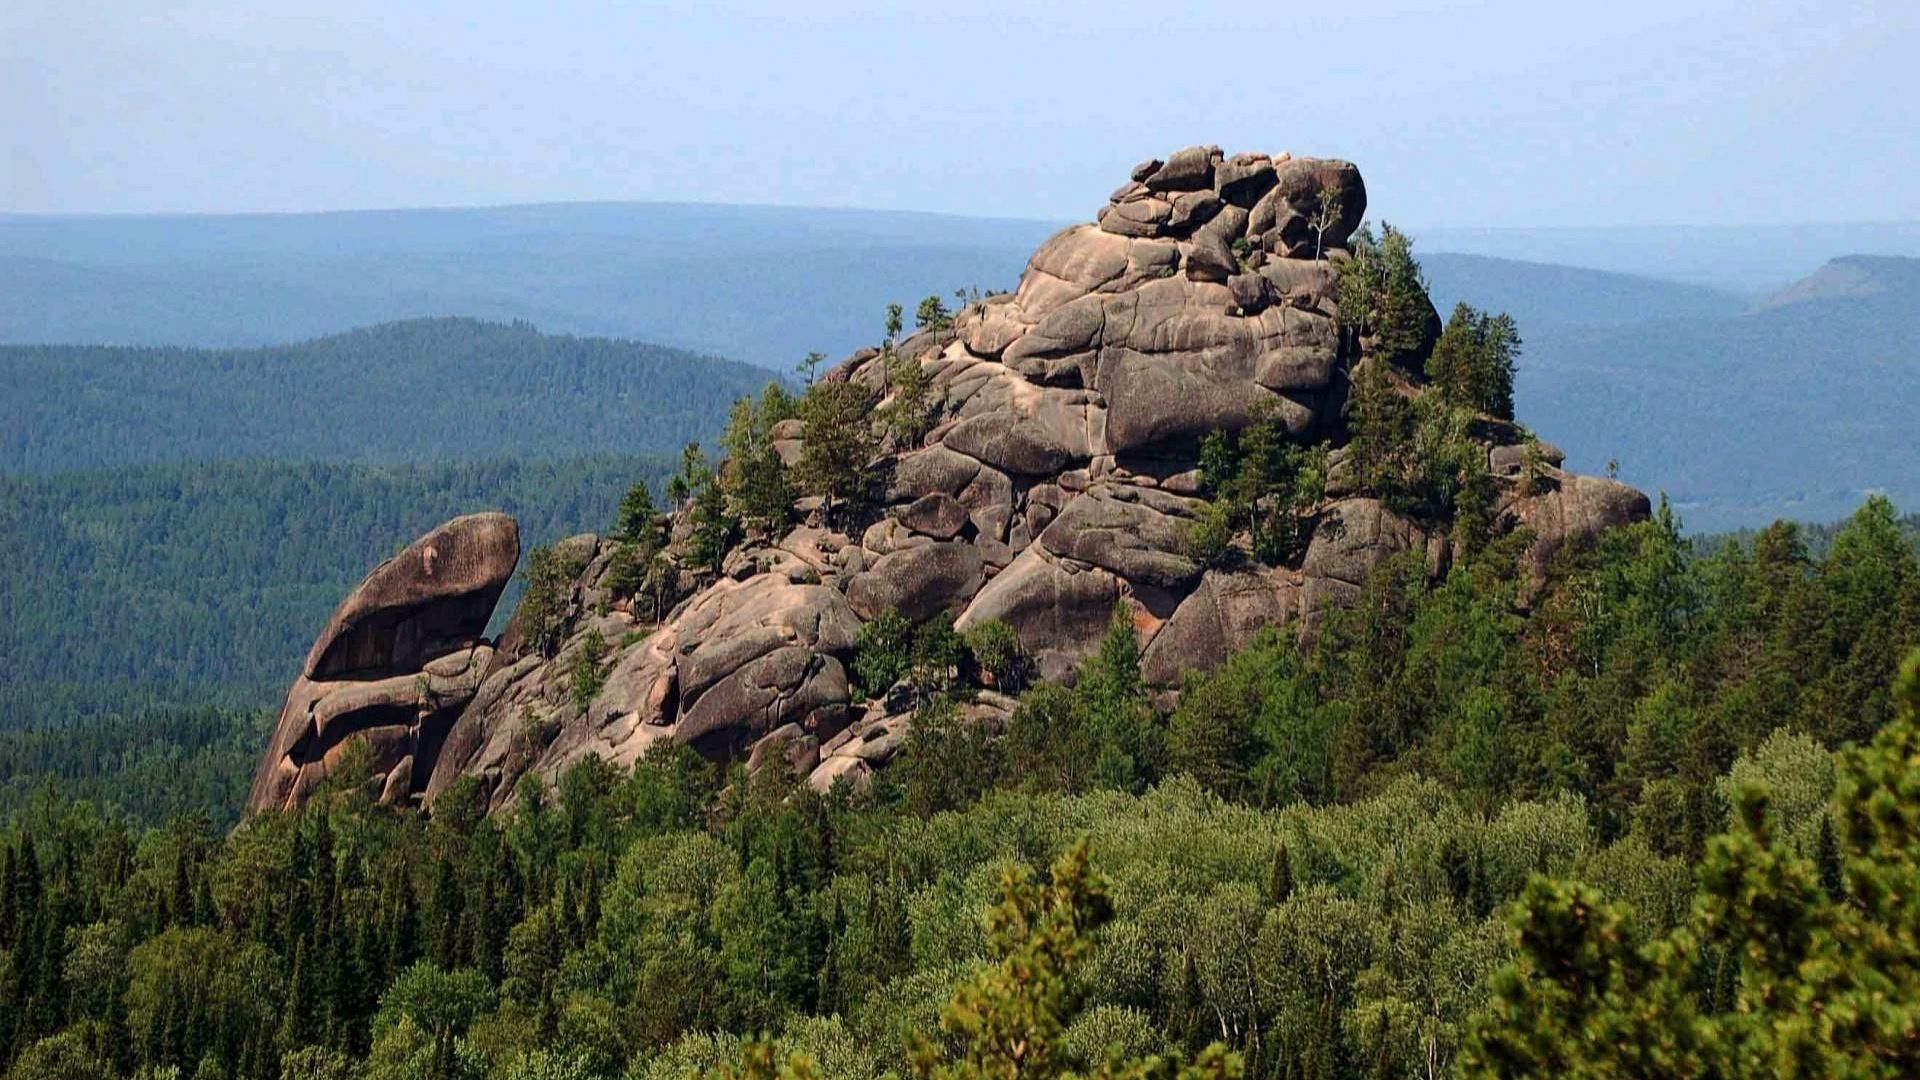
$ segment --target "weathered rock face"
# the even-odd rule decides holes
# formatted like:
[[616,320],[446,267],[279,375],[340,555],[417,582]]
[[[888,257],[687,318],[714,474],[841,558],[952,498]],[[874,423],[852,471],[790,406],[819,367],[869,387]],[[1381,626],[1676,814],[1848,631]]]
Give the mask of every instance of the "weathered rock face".
[[[1308,541],[1287,565],[1204,566],[1188,545],[1199,510],[1198,441],[1265,415],[1299,441],[1344,440],[1350,375],[1362,345],[1337,325],[1335,280],[1367,201],[1359,172],[1347,162],[1191,148],[1139,166],[1092,222],[1062,230],[1035,252],[1015,290],[967,307],[945,328],[910,335],[893,352],[925,373],[935,405],[931,430],[911,445],[890,445],[877,463],[872,504],[824,524],[817,511],[785,535],[751,538],[727,556],[718,575],[683,570],[664,621],[642,622],[603,583],[613,544],[590,536],[570,540],[585,570],[573,587],[563,642],[551,656],[528,653],[512,630],[491,657],[477,644],[455,690],[472,701],[405,726],[380,713],[354,727],[393,741],[381,754],[395,799],[422,791],[429,800],[462,775],[482,778],[500,806],[524,773],[552,777],[588,753],[628,765],[662,740],[690,744],[710,756],[805,772],[815,786],[864,781],[906,737],[907,716],[852,703],[848,672],[861,624],[890,608],[915,621],[946,613],[961,630],[994,619],[1011,625],[1045,677],[1070,679],[1123,605],[1142,638],[1144,676],[1163,689],[1216,664],[1266,626],[1312,627],[1327,609],[1349,602],[1381,559],[1417,551],[1436,575],[1450,558],[1444,527],[1405,519],[1344,477],[1339,449]],[[1550,447],[1533,462],[1515,448],[1519,429],[1493,422],[1487,440],[1502,526],[1532,528],[1536,573],[1562,544],[1648,513],[1645,496],[1614,481],[1565,474]],[[296,686],[256,787],[256,806],[297,800],[338,740],[315,718],[330,714],[312,673]],[[384,652],[374,639],[316,644],[314,671],[367,671],[356,691],[406,700],[403,683],[445,655],[449,627],[434,621]],[[575,664],[594,635],[612,646],[601,687],[583,705],[571,691]],[[884,358],[867,348],[826,375],[887,393]],[[994,695],[967,706],[967,722],[1002,724],[1013,704]],[[804,449],[804,426],[789,420],[776,428],[776,451],[791,464]],[[1399,358],[1416,393],[1424,355]]]
[[472,697],[493,657],[493,648],[481,636],[519,556],[518,528],[511,516],[491,512],[458,518],[439,526],[378,567],[341,603],[312,647],[289,693],[252,785],[248,806],[254,810],[300,804],[357,747],[363,747],[382,800],[402,804],[419,792],[431,772],[445,731]]

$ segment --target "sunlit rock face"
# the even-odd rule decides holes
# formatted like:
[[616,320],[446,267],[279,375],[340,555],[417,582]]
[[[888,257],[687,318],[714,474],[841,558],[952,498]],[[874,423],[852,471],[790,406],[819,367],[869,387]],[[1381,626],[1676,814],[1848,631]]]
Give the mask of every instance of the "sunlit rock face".
[[[1445,528],[1399,516],[1372,494],[1340,481],[1352,369],[1367,360],[1363,345],[1339,326],[1335,282],[1367,203],[1361,173],[1348,162],[1192,147],[1137,166],[1090,222],[1060,231],[1032,256],[1015,290],[967,306],[946,328],[909,335],[892,350],[928,377],[935,419],[925,438],[884,448],[869,504],[825,523],[810,502],[784,535],[748,537],[714,575],[680,569],[665,618],[647,623],[605,585],[614,542],[586,535],[566,542],[583,570],[571,587],[562,641],[550,654],[531,651],[511,629],[496,648],[436,631],[436,645],[386,660],[376,644],[316,644],[315,655],[370,656],[377,680],[350,684],[413,717],[404,725],[387,712],[321,733],[329,667],[310,659],[255,783],[255,806],[295,803],[324,775],[335,729],[369,742],[388,799],[432,798],[463,775],[480,779],[500,807],[528,772],[551,779],[588,754],[629,765],[662,740],[689,744],[710,757],[798,771],[818,787],[863,782],[895,754],[912,722],[898,701],[854,703],[848,675],[860,626],[890,608],[915,621],[946,613],[961,630],[994,619],[1009,624],[1046,677],[1070,680],[1121,607],[1141,636],[1145,678],[1170,690],[1190,671],[1210,669],[1269,625],[1311,629],[1328,609],[1351,602],[1371,568],[1390,556],[1415,551],[1438,576],[1452,557]],[[1310,536],[1286,564],[1206,567],[1191,552],[1190,527],[1202,509],[1198,447],[1210,432],[1239,430],[1259,416],[1278,421],[1290,439],[1335,444],[1328,498],[1305,524]],[[1648,514],[1646,496],[1610,480],[1565,474],[1551,446],[1522,473],[1517,426],[1484,424],[1498,528],[1531,528],[1536,572],[1563,543]],[[609,644],[605,680],[588,702],[575,701],[570,674],[590,639]],[[867,348],[824,376],[863,383],[887,403],[886,357]],[[989,691],[964,707],[967,722],[1004,726],[1016,703]],[[777,429],[776,451],[791,464],[806,445],[804,426],[789,420]],[[446,688],[429,707],[399,684],[420,671]],[[1408,358],[1405,392],[1418,394],[1421,356]]]

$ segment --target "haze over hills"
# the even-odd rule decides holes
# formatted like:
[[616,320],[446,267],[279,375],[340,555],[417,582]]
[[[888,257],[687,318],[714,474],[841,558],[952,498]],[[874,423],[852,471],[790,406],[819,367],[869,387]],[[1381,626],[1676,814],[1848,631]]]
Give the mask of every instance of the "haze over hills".
[[1920,414],[1920,259],[1848,257],[1745,311],[1716,317],[1664,318],[1609,325],[1522,327],[1528,343],[1516,382],[1516,398],[1530,423],[1551,434],[1579,467],[1596,468],[1616,456],[1623,475],[1668,493],[1691,527],[1714,529],[1756,525],[1779,516],[1818,521],[1844,516],[1869,493],[1885,493],[1904,508],[1920,504],[1920,461],[1914,456],[1913,417]]
[[227,346],[287,343],[381,321],[447,314],[532,322],[548,332],[614,335],[706,351],[786,371],[809,350],[841,356],[876,336],[886,302],[967,287],[1010,288],[1027,256],[1057,223],[894,212],[691,204],[563,204],[479,209],[374,211],[307,215],[84,217],[0,216],[0,342]]
[[1759,296],[1813,272],[1829,259],[1852,253],[1920,257],[1920,221],[1722,226],[1673,225],[1613,227],[1510,228],[1417,227],[1413,230],[1428,250],[1475,254],[1651,276]]
[[[421,316],[461,315],[533,322],[548,332],[614,335],[702,350],[784,370],[810,349],[837,357],[869,341],[885,302],[968,287],[1008,289],[1035,246],[1065,222],[866,210],[672,203],[581,203],[462,209],[381,210],[316,214],[69,216],[0,215],[0,342],[224,346],[287,343],[377,322]],[[1538,229],[1414,228],[1424,254],[1458,253],[1686,282],[1752,297],[1780,288],[1834,257],[1859,252],[1920,256],[1920,223],[1770,227]]]
[[442,317],[385,324],[292,345],[240,350],[31,346],[0,346],[0,377],[11,390],[0,406],[0,445],[7,450],[0,472],[44,473],[162,462],[232,459],[421,462],[513,457],[533,459],[606,452],[676,454],[686,441],[711,439],[735,396],[756,392],[769,380],[766,370],[710,356],[626,341],[541,334],[530,327]]

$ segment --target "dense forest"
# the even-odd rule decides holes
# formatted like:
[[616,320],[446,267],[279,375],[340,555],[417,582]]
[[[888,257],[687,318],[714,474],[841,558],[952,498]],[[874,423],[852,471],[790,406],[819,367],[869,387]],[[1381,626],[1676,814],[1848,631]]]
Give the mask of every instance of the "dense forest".
[[[1792,525],[1699,553],[1666,512],[1562,557],[1542,586],[1528,578],[1513,541],[1492,542],[1441,581],[1390,561],[1308,646],[1275,634],[1188,685],[1171,717],[1155,714],[1139,681],[1137,642],[1122,619],[1072,686],[1034,685],[1001,739],[954,722],[951,705],[1009,659],[932,622],[903,638],[865,640],[855,670],[901,672],[925,702],[908,748],[866,793],[797,791],[774,775],[725,774],[685,750],[662,750],[624,773],[591,758],[548,787],[528,776],[512,814],[486,817],[477,785],[455,786],[428,816],[373,807],[351,773],[300,814],[268,814],[227,835],[198,813],[149,827],[50,791],[13,814],[0,839],[0,1007],[9,1077],[592,1078],[927,1076],[1332,1077],[1467,1075],[1898,1075],[1913,1064],[1911,996],[1884,995],[1914,968],[1916,909],[1892,883],[1914,873],[1913,715],[1890,690],[1902,654],[1920,641],[1920,564],[1890,505],[1872,500],[1814,558]],[[1848,1011],[1808,1028],[1808,994]]]
[[621,494],[638,480],[658,480],[669,468],[662,458],[602,455],[558,461],[493,460],[414,466],[245,462],[163,465],[42,477],[0,476],[0,540],[10,556],[0,575],[0,730],[58,724],[77,717],[170,702],[216,703],[254,708],[275,702],[328,614],[367,571],[405,542],[458,513],[502,508],[519,518],[526,547],[608,523]]
[[[892,352],[905,316],[888,311],[886,406],[849,379],[737,400],[715,464],[690,445],[672,470],[651,456],[433,465],[166,465],[7,479],[5,535],[17,553],[0,644],[13,667],[0,743],[0,1069],[7,1080],[685,1080],[1054,1080],[1309,1080],[1403,1076],[1903,1076],[1920,1069],[1920,905],[1909,893],[1920,868],[1920,657],[1920,563],[1911,522],[1878,496],[1831,530],[1778,525],[1707,541],[1688,538],[1671,507],[1532,563],[1530,534],[1491,528],[1484,447],[1458,435],[1465,415],[1513,416],[1515,322],[1459,305],[1424,366],[1431,394],[1405,399],[1377,363],[1357,368],[1346,457],[1387,506],[1445,508],[1457,555],[1442,573],[1417,553],[1389,557],[1305,635],[1272,628],[1168,698],[1149,691],[1125,608],[1072,680],[1039,682],[1012,629],[882,613],[862,624],[850,661],[853,693],[914,711],[901,753],[869,783],[817,791],[774,768],[722,767],[667,739],[629,769],[590,756],[556,777],[522,774],[507,812],[490,815],[486,780],[460,778],[424,812],[376,805],[365,743],[350,741],[304,809],[234,816],[262,712],[327,607],[397,538],[483,504],[518,513],[530,551],[520,629],[537,646],[560,628],[571,577],[545,540],[610,523],[609,589],[663,615],[675,559],[714,575],[743,533],[783,528],[806,493],[827,520],[860,501],[879,440],[924,437],[931,414],[924,371]],[[1200,447],[1205,506],[1186,539],[1197,558],[1283,560],[1319,497],[1329,448],[1293,446],[1264,417]],[[1389,359],[1427,312],[1404,234],[1359,245],[1340,296]],[[1003,731],[965,720],[959,706],[987,689],[1019,696]],[[576,703],[602,685],[604,641],[560,675]],[[791,418],[813,435],[789,465],[773,432]],[[915,322],[938,329],[951,313],[929,296]],[[664,530],[653,492],[683,513]]]
[[393,463],[577,456],[600,453],[675,453],[687,441],[712,437],[731,400],[764,384],[766,370],[710,356],[623,340],[544,335],[525,323],[504,324],[441,317],[378,325],[297,344],[249,350],[27,346],[0,346],[0,378],[10,389],[0,404],[0,473],[46,473],[163,462],[259,458]]
[[1911,371],[1920,359],[1920,259],[1852,257],[1835,260],[1827,269],[1748,311],[1718,316],[1690,315],[1633,323],[1548,326],[1528,320],[1528,361],[1515,386],[1528,422],[1553,435],[1572,460],[1592,469],[1617,456],[1623,476],[1667,492],[1697,528],[1718,529],[1762,523],[1776,516],[1823,520],[1841,516],[1869,491],[1884,492],[1905,507],[1920,501],[1920,478],[1911,449],[1911,419],[1920,403]]

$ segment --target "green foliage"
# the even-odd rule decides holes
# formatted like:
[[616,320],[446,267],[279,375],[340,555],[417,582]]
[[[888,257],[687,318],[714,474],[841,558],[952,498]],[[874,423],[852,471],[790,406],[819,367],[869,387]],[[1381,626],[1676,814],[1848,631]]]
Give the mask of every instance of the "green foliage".
[[988,619],[971,626],[963,635],[965,644],[978,671],[997,689],[1010,694],[1019,694],[1033,678],[1033,663],[1013,628],[1003,620]]
[[697,444],[689,444],[683,449],[681,469],[669,485],[676,503],[688,507],[687,554],[693,565],[709,572],[717,573],[739,530],[740,520],[733,514],[717,471],[710,467],[704,453]]
[[1030,788],[1074,792],[1110,788],[1137,792],[1159,775],[1163,756],[1163,727],[1146,698],[1139,671],[1140,647],[1127,609],[1118,606],[1096,654],[1083,664],[1071,689],[1043,682],[1023,698],[1007,732],[1006,765],[1010,781]]
[[1264,408],[1239,433],[1215,432],[1205,439],[1201,455],[1203,487],[1213,501],[1190,528],[1190,550],[1202,563],[1213,564],[1225,557],[1235,531],[1243,530],[1250,536],[1253,556],[1268,564],[1282,564],[1296,557],[1309,532],[1307,516],[1319,506],[1324,494],[1329,452],[1325,445],[1308,447],[1290,441],[1284,424]]
[[643,479],[635,482],[622,498],[617,510],[612,534],[615,539],[637,545],[643,549],[658,548],[663,542],[659,518],[648,482]]
[[[1767,783],[1748,777],[1737,783],[1733,828],[1712,840],[1700,869],[1694,910],[1685,925],[1651,943],[1637,944],[1629,932],[1634,913],[1581,885],[1534,879],[1512,913],[1518,952],[1495,979],[1493,1002],[1473,1024],[1464,1073],[1489,1076],[1752,1075],[1843,1077],[1908,1076],[1920,1068],[1920,907],[1911,884],[1920,877],[1920,791],[1913,766],[1920,749],[1920,654],[1914,655],[1901,677],[1898,712],[1867,747],[1843,751],[1831,814],[1840,822],[1847,895],[1838,899],[1821,884],[1819,867],[1782,834]],[[1730,979],[1704,970],[1708,957],[1735,968]]]
[[[489,322],[466,318],[428,318],[385,323],[294,344],[252,349],[138,348],[99,346],[0,346],[0,364],[12,408],[0,417],[0,440],[10,450],[0,472],[38,474],[228,459],[375,463],[466,462],[498,459],[503,443],[527,461],[582,457],[614,446],[639,454],[669,454],[684,440],[710,437],[728,402],[760,385],[766,372],[746,363],[628,340],[543,334],[529,324]],[[91,340],[153,340],[106,336]]]
[[1317,193],[1314,207],[1309,223],[1315,234],[1315,259],[1320,260],[1325,254],[1327,245],[1325,241],[1327,232],[1339,224],[1344,215],[1344,204],[1337,187],[1324,187]]
[[931,381],[918,360],[894,353],[889,345],[881,359],[887,374],[889,398],[878,413],[882,426],[902,449],[916,448],[931,426],[934,418]]
[[869,697],[884,693],[906,675],[912,665],[912,641],[914,627],[896,610],[889,607],[862,625],[856,638],[854,660],[852,666],[856,688]]
[[951,700],[940,696],[918,707],[898,759],[883,774],[884,782],[897,787],[905,811],[921,817],[968,807],[990,790],[1001,767],[995,731],[962,716]]
[[918,304],[915,319],[915,327],[937,332],[951,328],[952,316],[939,294],[925,296]]
[[940,611],[916,627],[913,638],[910,674],[913,683],[922,693],[946,690],[958,678],[969,655],[968,643],[953,627],[951,615]]
[[821,497],[830,511],[832,504],[864,497],[868,481],[867,470],[878,447],[871,425],[872,399],[865,387],[849,380],[814,383],[800,401],[799,414],[805,426],[803,453],[794,470],[803,492]]
[[1514,320],[1506,314],[1492,316],[1461,302],[1454,308],[1426,366],[1434,388],[1450,404],[1505,419],[1513,418],[1513,385],[1515,362],[1521,342]]
[[[754,1032],[769,1033],[768,1069],[804,1053],[822,1077],[876,1080],[884,1073],[1176,1076],[1178,1061],[1239,1062],[1257,1077],[1442,1074],[1460,1057],[1490,974],[1539,944],[1607,925],[1589,959],[1553,970],[1628,971],[1635,949],[1691,965],[1657,993],[1658,968],[1625,997],[1643,1026],[1660,1024],[1659,1002],[1727,1031],[1796,1030],[1797,986],[1818,978],[1820,1069],[1869,1045],[1896,1071],[1912,1047],[1871,1041],[1898,1030],[1915,980],[1911,901],[1896,887],[1914,877],[1911,704],[1872,753],[1846,757],[1832,816],[1816,811],[1823,773],[1802,737],[1754,732],[1729,787],[1778,786],[1770,811],[1742,795],[1734,833],[1707,851],[1702,904],[1688,915],[1687,863],[1626,835],[1602,794],[1486,795],[1524,781],[1531,766],[1526,698],[1503,704],[1517,739],[1497,768],[1451,766],[1454,732],[1512,672],[1511,584],[1481,561],[1420,597],[1415,576],[1369,587],[1373,615],[1327,626],[1338,642],[1306,652],[1275,632],[1213,679],[1193,681],[1150,770],[1240,762],[1206,779],[1231,802],[1180,776],[1133,794],[1139,773],[1070,775],[1073,753],[1096,759],[1070,726],[995,742],[938,696],[921,709],[906,748],[864,801],[821,797],[770,778],[724,780],[689,748],[659,745],[629,772],[589,758],[548,787],[526,777],[511,815],[488,815],[485,784],[470,779],[441,792],[429,817],[344,799],[262,816],[227,836],[193,820],[144,831],[49,797],[0,828],[0,1013],[13,1019],[0,1067],[106,1070],[336,1078],[343,1058],[363,1077],[676,1077],[740,1062]],[[1131,628],[1121,620],[1071,689],[1038,686],[1028,700],[1066,694],[1065,714],[1121,743],[1139,687]],[[1687,714],[1667,690],[1642,712],[1634,755],[1648,771],[1677,756]],[[1522,896],[1529,910],[1623,911],[1619,922],[1536,919],[1534,937],[1512,938],[1496,911]],[[1390,754],[1357,774],[1338,761],[1356,724]],[[1787,837],[1830,819],[1831,862]],[[1599,563],[1570,569],[1643,584],[1660,576]],[[1539,892],[1539,876],[1586,881],[1585,893]],[[1407,760],[1446,779],[1395,776]],[[1621,551],[1660,550],[1653,531]],[[1240,744],[1225,722],[1249,718]],[[1686,933],[1697,948],[1660,950]],[[1419,712],[1384,707],[1412,696]]]
[[1334,710],[1324,709],[1294,639],[1277,631],[1263,631],[1246,650],[1234,655],[1213,675],[1190,680],[1168,725],[1169,769],[1188,774],[1221,795],[1278,807],[1297,801],[1321,802],[1333,795]]
[[773,426],[798,414],[798,403],[778,382],[769,382],[758,401],[746,396],[735,401],[721,444],[727,456],[720,477],[729,515],[745,527],[771,534],[783,530],[792,517],[793,494],[787,482],[785,466],[773,446]]
[[1351,257],[1341,263],[1337,286],[1337,303],[1340,325],[1361,340],[1368,355],[1416,372],[1425,360],[1434,315],[1421,266],[1412,254],[1412,239],[1391,225],[1384,225],[1377,240],[1370,228],[1363,226],[1350,241]]
[[945,689],[954,681],[967,654],[967,643],[952,627],[951,617],[942,612],[917,625],[910,623],[891,607],[862,625],[856,639],[855,657],[852,665],[856,688],[867,696],[880,696],[904,679],[916,694],[933,694]]
[[79,719],[65,727],[34,727],[0,733],[0,820],[61,799],[83,802],[149,824],[191,814],[205,814],[218,829],[233,825],[241,809],[253,767],[276,716],[271,712],[184,705],[131,709],[123,714]]
[[571,700],[576,708],[584,711],[605,684],[605,661],[610,648],[599,630],[595,628],[587,631],[582,637],[569,670],[569,687]]
[[1474,412],[1436,393],[1411,395],[1385,365],[1370,359],[1357,368],[1349,427],[1348,459],[1358,485],[1378,495],[1396,513],[1455,523],[1470,550],[1485,542],[1491,531],[1490,513],[1493,494],[1486,466],[1486,448],[1473,434]]
[[531,550],[521,573],[525,584],[525,591],[516,614],[519,627],[528,644],[539,653],[550,656],[563,637],[571,614],[573,584],[586,565],[578,551],[541,544]]

